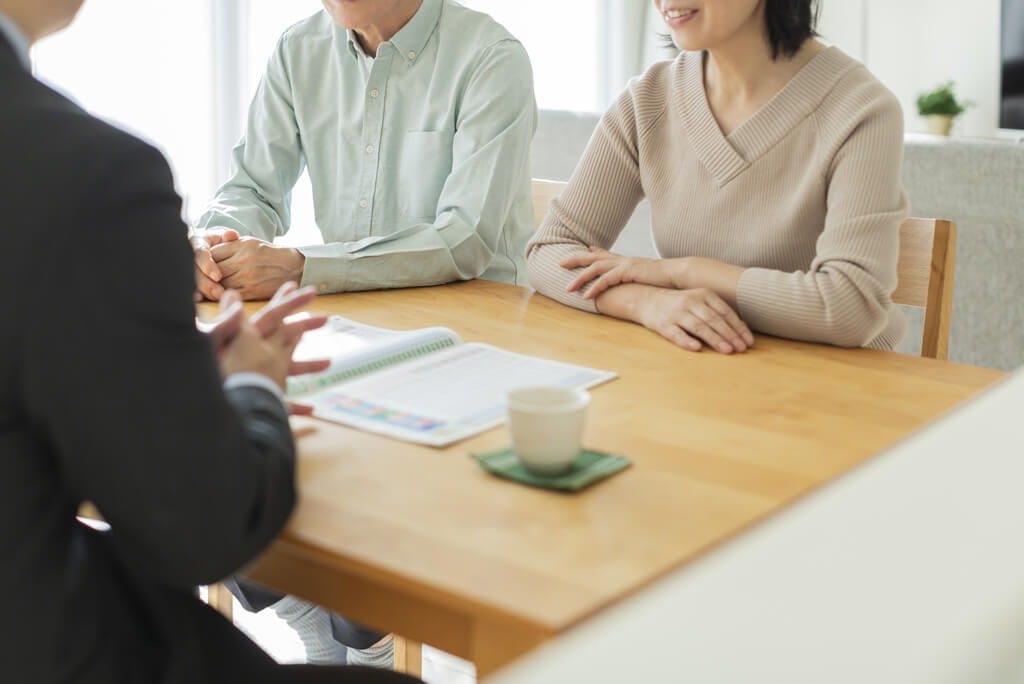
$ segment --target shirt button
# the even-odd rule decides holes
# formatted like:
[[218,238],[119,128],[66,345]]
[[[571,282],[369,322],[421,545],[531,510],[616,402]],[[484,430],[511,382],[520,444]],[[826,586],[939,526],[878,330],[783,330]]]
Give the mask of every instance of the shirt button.
[[372,145],[367,145],[366,149],[366,153],[372,155],[375,151],[375,147],[371,144]]
[[362,199],[361,201],[360,199],[359,206],[362,208],[367,208],[369,203],[366,199]]
[[416,52],[412,51],[411,50],[408,54],[408,58],[411,60],[413,60],[417,57]]
[[372,89],[370,93],[371,98],[377,98],[380,94],[378,89]]

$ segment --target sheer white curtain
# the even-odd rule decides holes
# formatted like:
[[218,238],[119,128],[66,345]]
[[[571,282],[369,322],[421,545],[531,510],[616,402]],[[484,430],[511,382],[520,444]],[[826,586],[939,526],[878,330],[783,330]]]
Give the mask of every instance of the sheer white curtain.
[[[317,0],[232,0],[244,3],[246,12],[243,35],[247,54],[237,78],[245,107],[247,107],[264,72],[266,64],[279,38],[287,28],[323,9],[322,3]],[[322,237],[316,225],[311,185],[307,173],[303,173],[292,193],[291,227],[286,235],[278,238],[275,242],[293,246],[303,246],[323,243]],[[244,116],[238,123],[239,134],[244,121]],[[226,151],[223,156],[226,163],[228,156]]]
[[549,0],[462,0],[463,5],[488,14],[522,42],[530,57],[538,106],[543,109],[598,111],[605,106],[600,87],[600,74],[604,50],[602,28],[606,16],[605,7],[607,0],[576,0],[557,2]]
[[599,98],[607,105],[611,103],[632,77],[642,73],[654,62],[674,57],[676,51],[663,46],[661,36],[668,31],[652,0],[603,0],[605,7],[603,33],[606,37],[607,45],[603,67],[602,91]]
[[664,26],[651,0],[573,0],[569,2],[553,2],[545,0],[462,0],[465,5],[489,14],[522,42],[530,55],[534,71],[537,99],[539,108],[596,112],[603,111],[623,89],[630,78],[640,73],[654,61],[673,56],[659,47],[658,33]]
[[[95,0],[87,2],[71,28],[41,42],[32,53],[37,76],[74,99],[89,111],[155,144],[171,162],[179,192],[185,200],[185,220],[196,219],[227,175],[231,149],[242,133],[249,101],[276,40],[288,26],[322,8],[320,0],[178,0],[171,4],[160,0]],[[299,239],[308,243],[318,239],[308,187],[302,186],[295,191],[294,225],[306,231]]]
[[[186,205],[186,220],[195,219],[227,176],[231,148],[242,133],[248,105],[277,37],[291,24],[321,9],[321,0],[177,0],[174,4],[156,0],[91,0],[71,28],[39,45],[33,54],[39,76],[69,94],[94,113],[111,120],[156,144],[169,158]],[[541,108],[599,112],[607,108],[631,77],[642,72],[653,60],[667,57],[659,47],[658,32],[665,29],[650,0],[462,0],[466,5],[489,13],[523,41],[533,63],[538,103]],[[318,240],[308,182],[304,177],[293,195],[293,229],[285,241],[308,244]]]
[[151,0],[100,0],[86,3],[75,23],[65,31],[41,42],[32,52],[36,76],[80,103],[84,108],[155,144],[170,161],[188,212],[204,203],[215,185],[211,154],[215,113],[211,94],[215,88],[211,68],[213,40],[209,4],[204,0],[177,0],[173,3]]

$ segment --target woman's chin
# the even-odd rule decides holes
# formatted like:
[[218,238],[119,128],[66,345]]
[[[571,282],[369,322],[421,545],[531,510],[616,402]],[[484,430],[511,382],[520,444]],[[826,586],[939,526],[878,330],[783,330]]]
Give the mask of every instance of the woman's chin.
[[707,41],[696,31],[688,28],[677,28],[670,30],[669,34],[675,46],[682,51],[691,52],[701,51],[707,48]]
[[698,52],[707,48],[703,41],[695,40],[684,40],[674,35],[672,36],[673,44],[680,50],[686,52]]

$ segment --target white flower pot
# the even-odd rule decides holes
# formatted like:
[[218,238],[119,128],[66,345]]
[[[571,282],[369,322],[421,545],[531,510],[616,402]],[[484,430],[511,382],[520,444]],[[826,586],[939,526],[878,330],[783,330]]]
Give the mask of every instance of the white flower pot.
[[925,117],[928,125],[928,132],[935,135],[948,136],[951,130],[954,118],[952,115],[929,115]]

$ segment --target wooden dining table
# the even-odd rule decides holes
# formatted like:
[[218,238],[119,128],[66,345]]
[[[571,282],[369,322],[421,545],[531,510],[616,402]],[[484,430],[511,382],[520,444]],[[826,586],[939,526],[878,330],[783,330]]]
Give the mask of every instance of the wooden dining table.
[[1003,377],[1004,373],[890,352],[839,348],[759,336],[748,353],[687,352],[639,325],[570,309],[528,289],[479,280],[437,287],[321,296],[310,308],[393,330],[446,325],[466,340],[489,343],[516,352],[613,371],[620,377],[592,390],[584,445],[629,457],[633,466],[579,493],[568,494],[527,487],[486,473],[469,455],[509,443],[506,428],[498,427],[446,448],[424,447],[310,418],[294,418],[299,454],[297,476],[299,503],[281,536],[246,572],[255,581],[318,603],[367,625],[437,647],[473,662],[482,677],[751,527],[824,483],[838,477]]

